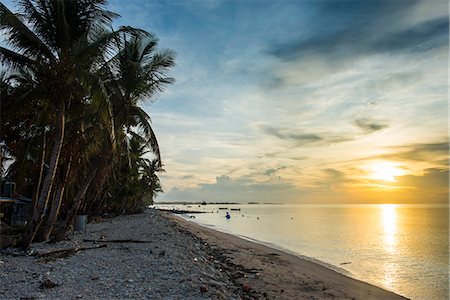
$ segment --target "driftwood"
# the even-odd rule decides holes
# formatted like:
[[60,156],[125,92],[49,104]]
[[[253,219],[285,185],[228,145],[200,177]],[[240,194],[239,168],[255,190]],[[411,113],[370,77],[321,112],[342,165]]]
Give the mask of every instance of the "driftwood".
[[103,240],[87,239],[83,239],[83,242],[91,242],[95,243],[99,242],[104,243],[153,243],[153,241],[138,240],[130,239],[111,240]]
[[82,251],[107,247],[106,243],[92,247],[77,247],[66,249],[58,250],[40,254],[37,255],[39,263],[40,262],[49,262],[55,260],[59,258],[64,258]]

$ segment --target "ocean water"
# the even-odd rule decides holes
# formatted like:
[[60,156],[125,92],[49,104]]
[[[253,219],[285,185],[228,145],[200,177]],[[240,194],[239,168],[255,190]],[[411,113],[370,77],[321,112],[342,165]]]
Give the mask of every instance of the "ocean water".
[[[192,214],[195,218],[186,216],[189,220],[208,227],[255,241],[319,262],[348,276],[368,282],[412,299],[423,299],[436,300],[449,299],[449,206],[426,205],[291,205],[179,205],[166,207],[209,212],[201,214]],[[229,221],[224,217],[227,211],[232,215]]]

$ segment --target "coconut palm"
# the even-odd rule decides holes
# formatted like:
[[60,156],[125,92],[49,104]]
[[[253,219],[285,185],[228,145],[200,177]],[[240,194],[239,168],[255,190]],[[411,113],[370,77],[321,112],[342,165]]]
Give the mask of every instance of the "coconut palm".
[[[151,126],[150,118],[146,112],[137,105],[140,100],[152,101],[156,93],[162,91],[165,85],[173,82],[173,78],[167,77],[166,72],[174,63],[174,55],[172,51],[165,50],[161,51],[156,51],[157,41],[152,35],[147,36],[137,35],[130,37],[124,35],[119,47],[119,52],[108,61],[98,70],[97,74],[103,81],[109,96],[109,101],[115,132],[107,139],[105,130],[96,126],[97,134],[90,134],[97,137],[103,136],[103,144],[96,149],[97,153],[92,153],[87,157],[97,156],[96,167],[95,171],[97,180],[92,182],[91,193],[85,193],[82,198],[76,197],[77,201],[71,203],[71,208],[78,207],[83,211],[99,214],[105,209],[110,213],[130,212],[132,206],[134,212],[142,208],[141,193],[145,192],[150,193],[149,186],[142,187],[139,170],[132,167],[132,154],[137,149],[131,149],[131,141],[137,140],[136,130],[143,134],[141,143],[145,144],[146,152],[137,152],[137,158],[151,151],[161,168],[159,149],[155,134]],[[43,231],[43,240],[48,239],[56,218],[55,210],[59,209],[61,201],[51,208],[50,215],[46,223],[46,227]],[[114,205],[114,201],[104,196],[117,193],[116,185],[104,185],[108,181],[124,187],[128,190],[125,196],[118,197],[120,205]],[[61,219],[63,230],[59,230],[57,239],[62,238],[64,230],[68,228],[73,219],[75,210],[70,208],[71,213],[66,213],[66,217]],[[123,171],[122,158],[126,158],[128,169]],[[91,105],[90,110],[99,111],[95,105]],[[129,205],[133,202],[137,205]]]
[[[58,235],[61,239],[78,210],[96,207],[114,211],[137,210],[142,206],[143,194],[151,195],[161,189],[155,172],[162,169],[159,148],[148,114],[137,105],[142,100],[152,101],[173,79],[167,76],[167,72],[174,64],[174,53],[169,50],[157,51],[157,40],[150,34],[138,29],[123,27],[115,31],[110,30],[112,21],[117,15],[105,9],[105,0],[20,0],[20,14],[16,15],[0,2],[0,27],[7,35],[8,47],[0,47],[0,60],[8,73],[1,77],[2,105],[2,116],[8,123],[2,124],[1,150],[11,154],[16,160],[10,173],[17,178],[21,174],[33,189],[34,211],[21,242],[23,248],[29,247],[40,226],[40,238],[47,241],[58,219]],[[115,201],[105,202],[116,190],[118,179],[126,183],[126,189],[134,191],[127,200],[115,205]],[[155,158],[151,160],[140,157],[150,151]]]
[[137,105],[141,101],[153,101],[158,94],[163,91],[166,85],[173,83],[174,79],[167,76],[167,71],[174,66],[174,52],[171,50],[157,50],[157,46],[158,40],[152,35],[147,36],[132,36],[128,38],[124,36],[124,45],[118,54],[108,62],[119,66],[108,85],[111,95],[111,101],[113,105],[114,117],[116,128],[118,133],[125,141],[131,137],[130,133],[132,128],[139,128],[146,138],[156,156],[158,161],[161,162],[160,152],[156,137],[151,125],[151,120],[147,113]]
[[[99,72],[110,95],[110,100],[115,127],[115,136],[117,143],[114,159],[109,160],[109,164],[116,165],[102,168],[108,172],[112,169],[117,169],[116,174],[123,174],[121,160],[126,160],[131,171],[130,143],[134,133],[137,129],[144,136],[145,142],[155,157],[155,161],[161,166],[161,157],[156,137],[151,125],[151,120],[149,116],[138,104],[142,101],[153,101],[158,94],[163,91],[166,85],[172,83],[174,79],[167,76],[167,72],[174,64],[174,52],[170,50],[157,50],[157,40],[153,35],[143,36],[122,36],[124,42],[119,52],[108,61]],[[117,182],[118,176],[113,177],[102,175],[100,180],[94,183],[97,191],[101,191],[105,194],[111,194],[108,188],[102,189],[107,179],[111,182]],[[85,210],[103,207],[105,203],[105,197],[98,197],[91,202]]]
[[[105,1],[99,0],[68,1],[62,0],[51,0],[39,1],[23,0],[19,2],[20,16],[11,12],[7,7],[0,3],[0,27],[7,34],[7,38],[10,48],[0,47],[0,58],[3,64],[9,67],[11,74],[17,69],[40,82],[33,88],[33,96],[44,100],[53,113],[51,120],[50,127],[53,143],[51,147],[47,171],[34,207],[33,216],[28,224],[27,229],[20,244],[25,248],[29,247],[42,220],[44,209],[48,203],[59,163],[65,132],[66,110],[73,103],[85,101],[90,89],[96,82],[92,75],[92,69],[96,67],[110,48],[114,45],[113,40],[120,33],[108,31],[112,21],[117,15],[106,10],[104,6]],[[129,28],[122,28],[121,31],[129,31]]]
[[109,213],[132,213],[139,212],[152,202],[154,195],[162,191],[157,174],[164,171],[161,166],[160,162],[155,159],[149,158],[148,154],[152,153],[151,147],[145,138],[136,133],[132,132],[128,147],[128,151],[122,153],[122,159],[118,167],[114,178],[110,182],[110,198],[107,208]]

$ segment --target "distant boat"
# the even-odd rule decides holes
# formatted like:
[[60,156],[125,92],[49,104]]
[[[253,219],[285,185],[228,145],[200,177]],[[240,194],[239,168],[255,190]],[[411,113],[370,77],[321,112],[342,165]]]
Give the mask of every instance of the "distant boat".
[[231,208],[231,211],[239,211],[242,209],[238,208]]
[[219,207],[219,210],[227,210],[229,208],[224,207],[226,208],[222,207]]

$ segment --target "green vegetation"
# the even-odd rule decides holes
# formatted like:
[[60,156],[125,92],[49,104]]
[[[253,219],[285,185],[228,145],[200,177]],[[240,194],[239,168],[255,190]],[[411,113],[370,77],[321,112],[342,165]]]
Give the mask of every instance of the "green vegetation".
[[112,22],[118,15],[105,9],[106,0],[21,0],[19,4],[19,13],[13,13],[0,2],[0,27],[6,35],[7,46],[0,48],[0,57],[2,65],[1,82],[1,113],[0,162],[3,168],[5,160],[12,159],[12,163],[6,171],[6,178],[16,182],[18,193],[33,199],[33,210],[25,232],[20,243],[23,248],[28,248],[33,240],[62,239],[70,227],[76,214],[114,214],[138,212],[153,201],[154,195],[162,191],[157,174],[163,171],[158,144],[148,114],[138,105],[140,101],[152,101],[173,79],[166,74],[174,64],[174,53],[170,50],[157,50],[157,38],[144,30],[128,27],[113,29]]

